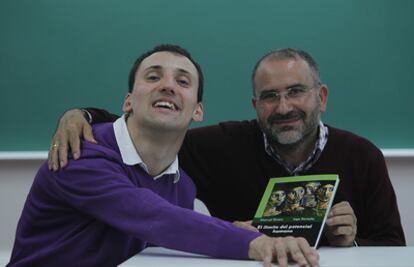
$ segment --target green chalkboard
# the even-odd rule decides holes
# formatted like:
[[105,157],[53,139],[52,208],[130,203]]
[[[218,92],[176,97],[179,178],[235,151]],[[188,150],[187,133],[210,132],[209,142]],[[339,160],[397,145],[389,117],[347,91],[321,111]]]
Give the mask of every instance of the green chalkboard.
[[381,148],[414,148],[414,124],[412,103],[414,99],[414,15],[414,1],[364,0],[289,1],[191,0],[120,0],[1,0],[0,5],[0,104],[1,112],[0,151],[23,151],[46,150],[58,119],[64,110],[74,107],[95,106],[120,114],[123,98],[127,90],[127,76],[131,65],[139,54],[161,43],[175,43],[187,48],[201,64],[206,75],[205,108],[205,121],[192,127],[215,123],[224,120],[250,119],[256,117],[251,104],[250,74],[255,61],[268,50],[284,47],[298,47],[310,52],[320,64],[322,80],[330,87],[328,110],[323,117],[324,123],[348,129],[371,140]]

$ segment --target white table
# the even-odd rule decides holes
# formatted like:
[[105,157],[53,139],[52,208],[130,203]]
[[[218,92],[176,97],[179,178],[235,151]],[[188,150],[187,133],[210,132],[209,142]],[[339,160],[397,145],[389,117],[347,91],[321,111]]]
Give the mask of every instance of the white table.
[[5,250],[0,250],[0,266],[4,266],[9,262],[11,254],[11,251]]
[[[380,267],[414,267],[414,247],[353,247],[351,248],[321,248],[318,250],[320,255],[320,266],[333,267],[350,267],[354,266],[363,267],[371,266]],[[262,262],[252,261],[248,261],[219,259],[162,248],[152,247],[154,248],[148,248],[120,265],[120,267],[138,267],[142,266],[171,267],[237,267],[257,267],[262,266]]]

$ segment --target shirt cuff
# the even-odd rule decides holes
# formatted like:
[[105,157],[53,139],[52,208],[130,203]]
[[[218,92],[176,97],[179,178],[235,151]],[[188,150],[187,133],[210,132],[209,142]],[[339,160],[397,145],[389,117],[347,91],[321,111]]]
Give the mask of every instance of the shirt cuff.
[[81,109],[81,110],[83,113],[86,120],[87,120],[89,124],[92,124],[93,121],[92,116],[89,111],[88,111],[85,109]]

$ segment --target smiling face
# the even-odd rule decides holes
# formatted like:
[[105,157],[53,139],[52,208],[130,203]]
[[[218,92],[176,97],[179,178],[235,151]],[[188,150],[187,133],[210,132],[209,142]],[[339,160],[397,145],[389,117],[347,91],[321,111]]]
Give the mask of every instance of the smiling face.
[[[262,130],[268,137],[273,144],[280,145],[293,145],[301,143],[305,139],[316,135],[321,113],[326,110],[327,92],[327,87],[323,85],[317,84],[306,61],[299,59],[288,59],[284,60],[268,58],[262,61],[257,69],[254,80],[255,96],[253,99],[253,104],[256,111],[259,124]],[[275,92],[285,94],[279,98],[267,100],[260,97],[269,92]],[[288,91],[293,92],[301,92],[300,94],[289,96]]]
[[197,93],[199,80],[197,70],[191,61],[187,58],[181,55],[168,52],[156,52],[143,60],[140,65],[136,73],[133,89],[125,98],[123,111],[129,113],[128,120],[132,120],[144,127],[150,127],[158,130],[163,129],[183,131],[187,129],[191,121],[201,121],[203,117],[203,111],[202,104],[197,102]]

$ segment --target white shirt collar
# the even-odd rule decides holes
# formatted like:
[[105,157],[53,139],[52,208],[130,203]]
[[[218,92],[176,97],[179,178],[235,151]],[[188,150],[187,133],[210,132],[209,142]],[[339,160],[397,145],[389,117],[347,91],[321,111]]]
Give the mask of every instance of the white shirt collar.
[[[124,164],[129,165],[134,165],[138,164],[140,166],[148,173],[148,169],[146,165],[142,160],[140,156],[136,150],[131,138],[129,134],[125,118],[125,115],[123,115],[113,123],[113,127],[116,141],[120,150],[121,156]],[[177,155],[173,162],[165,171],[158,175],[152,178],[155,180],[167,174],[174,175],[174,183],[178,182],[180,178],[179,166],[178,161],[178,157]]]

